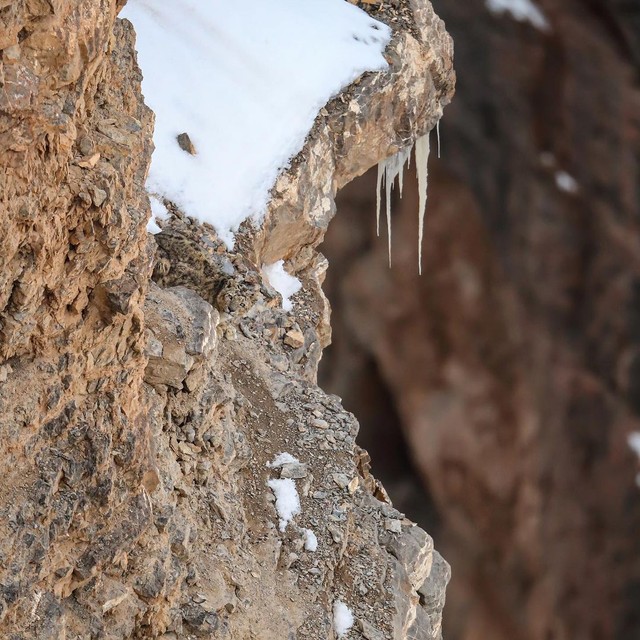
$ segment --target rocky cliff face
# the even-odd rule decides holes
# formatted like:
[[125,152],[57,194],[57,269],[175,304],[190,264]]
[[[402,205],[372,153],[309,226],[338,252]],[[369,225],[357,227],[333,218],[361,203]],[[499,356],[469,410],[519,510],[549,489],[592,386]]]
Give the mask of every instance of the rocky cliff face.
[[[0,636],[10,638],[323,638],[334,638],[332,609],[340,599],[352,610],[357,622],[346,637],[435,639],[441,636],[441,615],[449,570],[427,534],[394,509],[369,471],[368,456],[354,444],[359,425],[338,400],[315,386],[317,363],[329,336],[327,304],[320,289],[327,263],[314,251],[335,211],[333,198],[338,187],[433,126],[452,94],[451,41],[427,2],[400,3],[395,11],[396,31],[389,49],[390,72],[367,76],[326,107],[299,158],[277,184],[262,228],[245,227],[230,253],[212,231],[177,212],[155,239],[144,231],[150,208],[143,187],[150,157],[153,116],[143,104],[131,25],[117,20],[114,0],[86,0],[76,3],[0,2],[0,209],[5,227],[0,243],[0,453],[5,475],[0,490]],[[284,258],[305,284],[292,315],[281,310],[279,296],[261,279],[260,264]],[[300,494],[301,512],[287,527],[280,526],[268,480],[291,480]],[[266,465],[284,450],[299,460],[275,467]],[[309,530],[319,541],[314,551]]]
[[634,481],[638,462],[625,441],[630,431],[639,429],[637,372],[638,306],[639,120],[637,7],[621,2],[537,2],[551,26],[547,31],[489,12],[483,0],[434,3],[456,39],[457,96],[442,122],[443,158],[432,158],[422,279],[416,275],[416,206],[411,185],[396,204],[395,261],[392,270],[386,268],[386,246],[372,237],[374,175],[345,189],[324,251],[339,277],[327,283],[334,311],[336,347],[326,386],[343,397],[347,406],[357,412],[372,398],[352,381],[371,376],[371,362],[399,417],[409,449],[441,525],[439,533],[454,570],[446,619],[449,639],[546,639],[553,638],[626,639],[640,637],[637,609],[639,493]]

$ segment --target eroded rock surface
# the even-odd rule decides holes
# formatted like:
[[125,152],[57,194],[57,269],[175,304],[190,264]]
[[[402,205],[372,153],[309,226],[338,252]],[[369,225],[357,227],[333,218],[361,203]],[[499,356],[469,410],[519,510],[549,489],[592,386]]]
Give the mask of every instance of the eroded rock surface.
[[[315,250],[334,211],[335,189],[433,126],[452,93],[451,42],[428,3],[400,3],[403,17],[388,51],[390,72],[367,75],[325,109],[294,167],[279,180],[264,226],[242,230],[235,252],[228,252],[212,231],[177,212],[155,239],[144,231],[150,208],[143,187],[150,157],[152,116],[142,102],[131,25],[115,20],[117,2],[87,0],[76,3],[0,2],[0,208],[6,231],[0,239],[0,455],[5,472],[0,492],[0,636],[10,638],[156,638],[313,639],[334,637],[332,609],[338,598],[350,607],[357,621],[345,638],[439,638],[448,571],[428,535],[393,508],[369,471],[367,455],[356,446],[356,419],[314,384],[318,362],[330,334],[327,305],[320,288],[327,263]],[[280,309],[280,297],[262,280],[260,265],[283,258],[304,283],[291,314]],[[302,509],[286,527],[280,525],[268,481],[282,477],[296,484]],[[283,451],[299,460],[282,468],[267,466]]]

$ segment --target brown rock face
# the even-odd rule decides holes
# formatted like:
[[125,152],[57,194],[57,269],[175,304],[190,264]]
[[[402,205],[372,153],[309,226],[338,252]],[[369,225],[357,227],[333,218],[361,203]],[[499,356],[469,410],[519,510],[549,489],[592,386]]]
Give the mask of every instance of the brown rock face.
[[[395,510],[370,472],[368,455],[354,444],[359,425],[340,403],[315,385],[317,365],[330,332],[326,302],[320,288],[327,262],[314,250],[335,211],[336,188],[432,127],[453,92],[450,39],[428,2],[397,2],[400,16],[389,51],[390,72],[367,75],[337,98],[318,119],[301,156],[279,180],[263,227],[240,232],[236,251],[230,253],[211,230],[177,212],[155,239],[144,231],[150,208],[143,188],[152,149],[152,113],[143,105],[131,24],[115,20],[120,1],[0,2],[0,212],[4,226],[0,241],[0,459],[4,473],[0,494],[0,637],[33,639],[216,638],[258,640],[335,638],[333,607],[340,599],[352,610],[356,624],[344,638],[439,640],[448,568],[428,534]],[[305,285],[292,314],[281,310],[281,299],[262,277],[261,264],[284,258]],[[277,488],[296,486],[301,509],[286,523]],[[284,451],[298,459],[284,464],[271,464]]]
[[334,348],[321,381],[356,412],[371,399],[355,381],[369,375],[372,362],[399,417],[412,458],[442,524],[437,540],[452,564],[453,578],[445,624],[449,640],[626,639],[640,637],[638,606],[640,494],[634,480],[638,464],[625,442],[629,431],[640,429],[638,394],[639,171],[638,10],[623,2],[539,2],[551,26],[548,33],[489,12],[481,0],[462,3],[434,2],[456,40],[457,96],[442,122],[443,158],[431,162],[422,279],[417,276],[415,184],[405,185],[405,197],[394,206],[394,266],[387,269],[385,239],[374,238],[375,178],[372,174],[344,189],[323,251],[329,259],[328,294],[334,308]]
[[140,482],[148,463],[148,435],[141,412],[141,383],[145,364],[141,307],[150,270],[145,228],[147,207],[143,184],[150,153],[151,115],[140,99],[139,76],[132,54],[133,30],[121,23],[114,30],[115,6],[113,2],[77,3],[14,3],[3,8],[0,38],[4,45],[0,70],[3,86],[0,96],[0,209],[4,227],[0,243],[0,357],[3,362],[0,389],[1,457],[5,476],[0,491],[0,635],[7,637],[17,630],[31,638],[62,638],[88,614],[72,611],[61,602],[88,583],[139,537],[151,522],[151,504]]

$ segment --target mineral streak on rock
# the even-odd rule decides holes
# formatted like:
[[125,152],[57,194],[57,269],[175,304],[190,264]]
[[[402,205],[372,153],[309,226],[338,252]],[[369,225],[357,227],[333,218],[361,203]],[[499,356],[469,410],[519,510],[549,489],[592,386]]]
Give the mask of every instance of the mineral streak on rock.
[[[83,0],[76,3],[12,3],[0,10],[0,205],[5,226],[0,241],[0,452],[4,473],[0,502],[0,637],[45,638],[290,638],[332,638],[332,603],[340,599],[352,611],[357,623],[344,637],[402,638],[438,638],[447,575],[429,537],[390,506],[355,443],[358,426],[353,416],[315,385],[318,360],[329,339],[328,309],[320,288],[327,263],[315,250],[335,209],[333,197],[338,187],[432,128],[452,94],[451,42],[428,3],[399,3],[413,21],[397,28],[389,49],[390,73],[368,75],[323,110],[298,161],[279,180],[265,225],[243,231],[232,254],[210,229],[176,214],[154,239],[144,231],[150,207],[143,187],[152,148],[152,115],[143,104],[131,25],[114,19],[121,1]],[[293,313],[284,312],[256,266],[287,258],[303,284]],[[280,474],[295,484],[301,508],[281,534],[268,481]],[[285,450],[300,461],[279,471],[266,465]],[[318,539],[310,551],[308,530]]]

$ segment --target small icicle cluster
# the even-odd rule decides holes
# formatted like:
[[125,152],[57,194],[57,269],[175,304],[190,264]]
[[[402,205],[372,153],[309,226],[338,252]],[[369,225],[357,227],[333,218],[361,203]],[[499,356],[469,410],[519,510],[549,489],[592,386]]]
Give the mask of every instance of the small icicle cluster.
[[[394,187],[396,179],[398,177],[400,196],[402,198],[404,165],[410,166],[411,153],[413,145],[400,150],[394,155],[381,161],[378,165],[378,170],[376,196],[377,200],[376,215],[376,229],[379,236],[380,228],[381,192],[384,184],[386,199],[386,213],[388,237],[389,266],[391,266],[391,191]],[[415,147],[416,168],[418,178],[419,200],[418,218],[419,224],[418,242],[419,246],[419,273],[422,274],[422,246],[424,227],[424,217],[426,208],[428,173],[428,161],[430,150],[429,133],[416,140]]]
[[376,230],[379,236],[380,229],[381,190],[384,183],[386,198],[386,213],[388,237],[389,266],[391,266],[391,190],[393,189],[396,178],[399,177],[399,183],[400,195],[402,198],[404,165],[410,166],[410,158],[413,144],[392,156],[381,161],[378,165],[377,188]]

